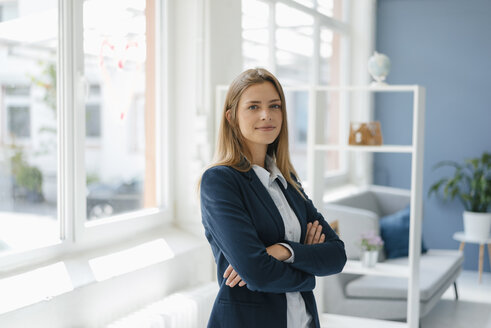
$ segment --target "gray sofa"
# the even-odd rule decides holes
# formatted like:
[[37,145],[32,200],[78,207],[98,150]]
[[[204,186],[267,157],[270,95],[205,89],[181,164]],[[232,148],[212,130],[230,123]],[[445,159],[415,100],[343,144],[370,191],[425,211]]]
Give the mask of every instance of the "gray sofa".
[[[338,314],[390,320],[405,320],[407,312],[407,294],[408,282],[407,278],[351,274],[342,273],[337,275],[324,277],[324,312]],[[396,212],[410,203],[410,192],[406,190],[384,187],[371,186],[363,190],[326,203],[323,209],[323,214],[329,221],[337,220],[340,237],[344,241],[348,259],[358,260],[360,255],[360,237],[362,233],[372,230],[379,232],[379,218]],[[447,289],[454,283],[456,299],[458,298],[457,289],[455,282],[461,270],[463,259],[462,252],[451,250],[437,250],[431,249],[426,253],[421,255],[420,262],[420,317],[425,316],[436,304]],[[399,265],[408,265],[408,257],[385,260],[382,251],[378,261]]]

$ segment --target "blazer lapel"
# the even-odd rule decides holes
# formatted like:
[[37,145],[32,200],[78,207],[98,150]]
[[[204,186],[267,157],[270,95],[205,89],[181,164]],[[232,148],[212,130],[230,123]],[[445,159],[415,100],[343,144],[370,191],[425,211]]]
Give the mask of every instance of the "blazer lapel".
[[284,238],[285,234],[284,224],[280,214],[272,198],[253,170],[247,172],[249,176],[251,186],[257,196],[268,211],[270,215],[278,230],[278,232],[281,238]]

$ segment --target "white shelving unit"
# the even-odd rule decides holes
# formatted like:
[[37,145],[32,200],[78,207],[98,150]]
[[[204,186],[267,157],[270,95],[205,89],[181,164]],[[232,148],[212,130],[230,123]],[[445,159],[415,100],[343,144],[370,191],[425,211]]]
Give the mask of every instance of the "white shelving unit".
[[412,153],[414,148],[411,146],[392,145],[372,146],[366,146],[336,145],[325,145],[317,144],[313,146],[315,151],[326,151],[330,150],[345,151],[373,152],[404,153]]
[[[323,171],[317,159],[322,152],[333,150],[339,151],[354,152],[408,153],[412,155],[411,174],[410,234],[409,249],[409,266],[392,265],[383,263],[378,263],[375,268],[368,269],[362,267],[359,261],[348,261],[343,272],[349,273],[404,277],[408,277],[408,294],[407,323],[397,327],[417,328],[419,323],[419,304],[420,300],[419,289],[419,264],[421,248],[422,191],[424,132],[425,98],[425,89],[418,85],[381,85],[379,86],[312,86],[308,88],[310,102],[309,107],[309,129],[307,154],[308,158],[308,167],[307,180],[311,182],[310,195],[316,207],[321,209],[323,200],[323,179],[320,175]],[[411,145],[354,146],[348,145],[346,137],[345,144],[335,145],[325,145],[318,142],[319,137],[317,130],[321,120],[317,120],[320,109],[316,107],[317,92],[350,92],[360,91],[372,93],[383,92],[408,92],[413,94],[413,120],[412,141]],[[327,319],[325,327],[341,327],[344,319],[347,325],[352,320],[360,320],[349,317],[336,316],[336,324],[331,326]],[[323,308],[322,292],[315,292],[319,308]],[[316,290],[323,290],[322,279],[318,279]],[[368,323],[372,319],[366,319]],[[388,326],[393,323],[387,322]]]

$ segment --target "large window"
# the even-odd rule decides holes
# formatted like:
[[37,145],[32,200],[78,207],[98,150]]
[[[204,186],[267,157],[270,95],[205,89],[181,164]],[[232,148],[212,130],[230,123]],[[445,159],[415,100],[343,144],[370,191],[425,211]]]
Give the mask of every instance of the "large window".
[[159,156],[165,152],[165,142],[161,139],[162,115],[156,115],[161,108],[156,92],[159,80],[157,49],[161,49],[156,22],[161,16],[160,7],[152,0],[62,0],[19,0],[0,2],[0,255],[57,244],[63,245],[63,240],[83,243],[88,241],[106,243],[143,231],[163,222],[166,201],[162,192],[165,167]]
[[[85,152],[85,159],[87,175],[87,219],[92,220],[156,206],[154,188],[145,188],[145,170],[149,168],[145,154],[145,146],[151,146],[152,140],[145,140],[145,124],[139,124],[147,111],[151,111],[153,107],[147,106],[144,97],[147,91],[145,82],[146,68],[147,32],[145,10],[146,0],[124,1],[102,0],[86,0],[84,4],[83,24],[85,77],[91,81],[98,81],[100,88],[89,88],[89,96],[86,100],[87,118],[87,132],[100,137],[99,147],[87,148]],[[99,100],[96,105],[92,99],[97,90]],[[143,140],[143,147],[137,147],[138,140]],[[149,176],[156,177],[153,171]],[[144,197],[153,199],[146,201]]]
[[58,33],[57,28],[57,1],[29,1],[6,1],[1,3],[0,36],[0,190],[0,253],[25,250],[42,246],[59,240],[59,219],[57,215],[57,156],[56,77]]
[[[291,155],[293,163],[304,183],[307,177],[307,129],[309,98],[306,85],[338,85],[344,82],[342,74],[349,74],[341,69],[340,55],[348,56],[342,45],[343,40],[347,39],[348,34],[343,28],[343,0],[286,0],[282,1],[258,0],[242,0],[242,13],[243,59],[244,69],[259,66],[267,68],[275,74],[285,88],[289,121]],[[325,127],[324,131],[326,140],[331,143],[338,143],[340,136],[339,126],[342,120],[337,99],[319,95],[317,105],[329,108],[329,112],[324,115]],[[326,177],[346,175],[345,162],[337,151],[326,152],[325,166]]]

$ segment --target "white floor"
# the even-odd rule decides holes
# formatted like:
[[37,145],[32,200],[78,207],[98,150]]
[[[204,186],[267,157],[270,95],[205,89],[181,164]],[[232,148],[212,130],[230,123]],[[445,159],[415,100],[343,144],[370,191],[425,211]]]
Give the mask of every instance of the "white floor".
[[[491,273],[483,273],[482,282],[479,284],[477,271],[463,271],[457,281],[459,300],[455,300],[454,289],[452,285],[444,294],[441,299],[428,315],[421,320],[421,328],[491,328]],[[328,328],[348,328],[355,327],[363,328],[408,327],[405,323],[386,321],[380,321],[332,315],[321,317],[321,326]]]

